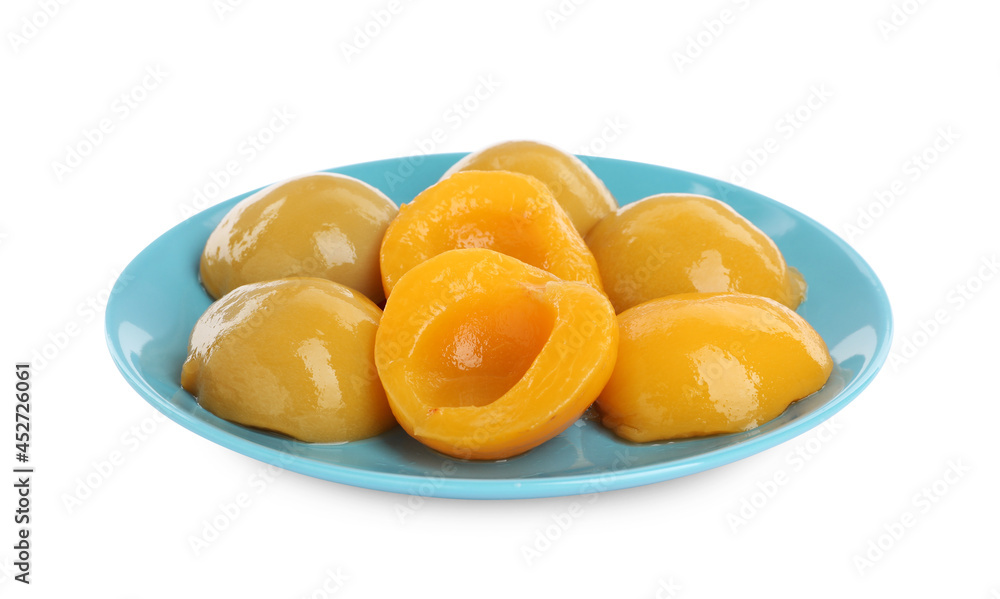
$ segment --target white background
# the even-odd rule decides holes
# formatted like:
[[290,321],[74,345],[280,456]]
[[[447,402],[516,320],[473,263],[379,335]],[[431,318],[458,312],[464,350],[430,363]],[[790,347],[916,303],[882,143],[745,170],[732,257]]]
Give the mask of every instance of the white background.
[[[227,12],[211,0],[160,3],[9,0],[3,6],[0,263],[3,283],[2,369],[74,331],[34,378],[32,586],[13,581],[13,489],[6,479],[0,497],[0,595],[52,597],[79,591],[98,597],[554,596],[635,597],[834,596],[1000,597],[1000,434],[1000,398],[995,388],[998,284],[984,262],[997,259],[997,195],[1000,5],[986,0],[850,0],[820,3],[779,0],[529,2],[402,1],[386,25],[368,24],[391,5],[387,0],[348,3],[243,1]],[[417,500],[283,473],[262,485],[261,464],[202,439],[156,414],[119,376],[105,349],[102,306],[116,274],[146,245],[180,220],[219,170],[234,159],[241,170],[211,199],[215,202],[279,179],[323,168],[414,153],[436,127],[446,135],[428,151],[467,151],[510,138],[537,138],[577,152],[650,162],[724,178],[773,138],[745,185],[809,214],[850,241],[880,275],[892,298],[897,327],[893,360],[867,391],[838,415],[834,434],[811,433],[738,463],[675,481],[605,494],[579,506],[580,498],[512,501]],[[208,549],[196,555],[188,541],[242,492],[251,502]],[[69,174],[53,168],[105,118],[110,130]],[[253,159],[240,145],[266,126],[275,109],[295,115]],[[578,514],[537,559],[526,560],[523,551],[569,512]],[[3,463],[13,464],[12,379],[0,435]],[[65,503],[87,478],[101,482],[78,506]],[[780,472],[789,478],[770,498],[760,494]],[[744,524],[735,523],[744,500],[758,504]],[[497,88],[469,101],[482,79],[496,81]],[[820,89],[791,129],[785,119]],[[105,475],[99,469],[116,451],[121,464]],[[885,536],[909,515],[899,539]],[[895,199],[875,199],[897,181]],[[475,107],[458,118],[454,104]]]

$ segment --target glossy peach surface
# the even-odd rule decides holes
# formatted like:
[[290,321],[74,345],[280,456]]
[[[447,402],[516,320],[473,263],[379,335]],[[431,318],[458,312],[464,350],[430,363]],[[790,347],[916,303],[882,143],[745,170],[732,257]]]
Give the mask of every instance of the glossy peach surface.
[[374,366],[374,342],[382,312],[366,297],[342,285],[318,278],[290,278],[241,286],[210,306],[197,322],[190,336],[189,355],[182,368],[181,386],[197,398],[200,405],[221,418],[244,425],[276,431],[308,442],[343,442],[369,437],[390,429],[395,423]]
[[383,285],[387,297],[405,273],[431,257],[452,249],[485,248],[500,252],[547,271],[564,280],[582,281],[597,289],[602,288],[597,265],[584,241],[546,187],[533,177],[501,171],[465,171],[443,180],[422,192],[411,202],[402,206],[398,216],[389,227],[382,242],[380,258]]
[[396,418],[407,433],[428,446],[455,457],[471,459],[499,459],[517,455],[543,443],[569,427],[595,399],[611,373],[617,352],[618,324],[607,297],[585,283],[565,281],[511,257],[484,248],[447,251],[415,267],[402,277],[388,299],[375,344],[376,364]]
[[704,196],[689,194],[659,194],[629,204],[603,220],[591,230],[586,241],[598,263],[607,294],[618,312],[652,299],[680,293],[703,292],[729,292],[748,293],[768,297],[794,309],[805,296],[805,283],[796,269],[788,267],[779,249],[769,237],[723,202]]
[[758,426],[780,415],[789,404],[820,389],[829,378],[833,363],[824,341],[802,317],[783,305],[763,297],[741,294],[693,294],[676,295],[647,302],[619,314],[620,336],[619,355],[613,375],[596,402],[604,424],[629,441],[643,442],[744,431]]
[[443,179],[459,171],[471,170],[510,171],[530,175],[538,179],[550,189],[581,235],[585,235],[600,219],[617,209],[618,204],[603,182],[577,157],[549,145],[531,141],[511,141],[498,144],[466,156],[448,170]]
[[241,201],[227,214],[210,235],[201,258],[200,273],[203,284],[211,296],[217,299],[240,285],[292,276],[315,276],[341,283],[359,291],[378,305],[384,300],[378,266],[378,250],[385,230],[398,211],[397,206],[377,189],[352,177],[329,173],[318,173],[275,184]]

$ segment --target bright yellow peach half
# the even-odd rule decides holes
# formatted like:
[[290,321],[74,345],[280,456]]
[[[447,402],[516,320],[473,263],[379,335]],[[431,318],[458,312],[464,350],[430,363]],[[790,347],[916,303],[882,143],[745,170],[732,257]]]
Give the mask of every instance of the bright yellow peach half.
[[450,168],[442,179],[446,178],[457,172],[469,170],[504,171],[518,172],[537,178],[551,190],[558,202],[569,215],[574,225],[581,235],[585,235],[600,220],[619,206],[605,184],[579,158],[552,146],[534,141],[507,141],[468,155]]
[[412,438],[453,457],[482,460],[507,458],[528,451],[564,431],[592,404],[613,371],[619,334],[613,309],[604,295],[587,284],[563,280],[509,256],[485,248],[448,251],[419,264],[401,278],[388,299],[374,349],[377,368],[397,420]]
[[675,295],[646,302],[619,314],[620,340],[618,359],[613,374],[596,404],[604,424],[626,440],[641,442],[656,441],[750,430],[778,416],[793,402],[818,391],[829,378],[833,364],[823,340],[803,318],[785,306],[764,297],[741,294],[694,294]]
[[601,285],[597,265],[585,243],[548,189],[533,177],[503,171],[465,171],[448,178],[423,191],[411,202],[402,206],[398,216],[387,229],[381,246],[380,259],[383,286],[387,297],[405,273],[429,258],[452,249],[484,248],[495,250],[547,271],[562,279],[587,283],[600,291]]

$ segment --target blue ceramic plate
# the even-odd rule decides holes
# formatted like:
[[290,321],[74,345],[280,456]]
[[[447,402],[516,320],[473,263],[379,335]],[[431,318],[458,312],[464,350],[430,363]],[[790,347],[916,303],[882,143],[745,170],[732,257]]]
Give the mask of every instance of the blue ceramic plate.
[[[790,264],[802,271],[809,285],[808,299],[798,310],[826,340],[835,361],[834,374],[822,390],[793,404],[778,418],[749,432],[682,441],[639,445],[624,442],[592,420],[582,419],[556,438],[523,455],[498,462],[473,462],[450,459],[412,440],[399,428],[369,440],[336,445],[303,443],[225,422],[200,408],[193,397],[180,387],[179,377],[190,330],[211,301],[198,280],[199,257],[207,237],[229,209],[252,192],[227,200],[188,219],[155,240],[130,263],[113,289],[106,311],[106,332],[111,353],[123,376],[147,401],[171,419],[203,437],[258,460],[315,477],[346,484],[413,495],[464,498],[524,498],[583,494],[660,482],[730,463],[786,441],[825,421],[856,397],[872,380],[886,358],[891,338],[891,311],[886,294],[875,274],[859,255],[832,232],[791,208],[745,189],[710,178],[654,165],[585,156],[584,161],[601,177],[622,205],[662,191],[705,194],[725,201],[774,239]],[[440,154],[387,160],[329,169],[361,179],[379,188],[400,204],[408,201],[439,178],[463,154]]]

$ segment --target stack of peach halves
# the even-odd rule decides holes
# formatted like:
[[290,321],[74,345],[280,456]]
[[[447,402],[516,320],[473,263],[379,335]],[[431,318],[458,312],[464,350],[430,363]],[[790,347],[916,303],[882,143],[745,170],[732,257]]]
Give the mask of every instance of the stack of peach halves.
[[805,282],[766,235],[721,201],[690,194],[657,194],[621,208],[603,183],[582,161],[545,144],[510,141],[468,156],[401,209],[373,187],[347,176],[320,173],[277,184],[239,202],[211,234],[201,258],[201,281],[216,301],[195,324],[181,381],[206,409],[225,419],[311,442],[346,442],[380,434],[398,423],[415,439],[450,456],[469,459],[499,459],[521,454],[561,433],[595,403],[603,424],[628,441],[646,442],[748,430],[778,416],[791,403],[823,387],[833,364],[822,338],[794,310],[805,296]]

